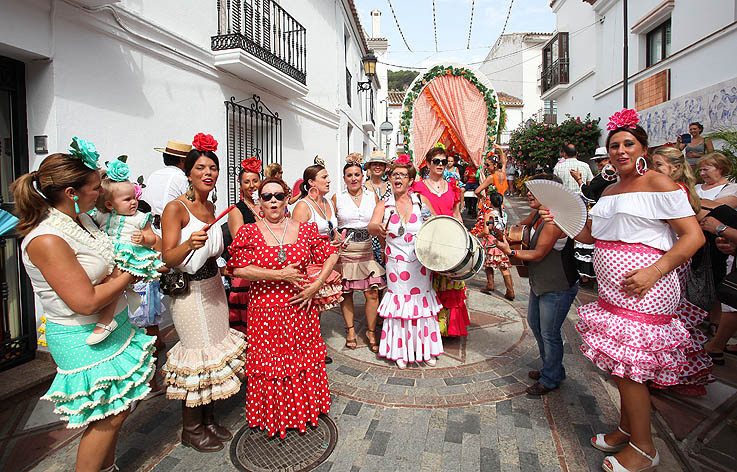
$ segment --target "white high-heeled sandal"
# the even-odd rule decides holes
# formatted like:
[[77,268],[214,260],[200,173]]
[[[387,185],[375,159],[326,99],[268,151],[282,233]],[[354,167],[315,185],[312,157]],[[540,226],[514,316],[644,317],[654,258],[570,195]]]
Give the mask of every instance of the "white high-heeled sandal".
[[[649,472],[654,471],[659,464],[659,454],[656,449],[655,457],[651,457],[631,442],[627,443],[637,452],[649,460],[650,460],[651,464],[645,468],[639,469],[636,471],[631,471],[622,466],[614,456],[607,456],[602,464],[602,468],[607,472]],[[606,461],[609,461],[610,466],[608,466]]]
[[[606,433],[598,433],[595,437],[591,439],[591,445],[595,448],[601,451],[606,452],[618,452],[626,447],[627,443],[626,442],[621,444],[613,445],[609,445],[604,438]],[[629,438],[631,434],[626,432],[618,426],[617,430]]]
[[399,369],[406,369],[407,365],[407,364],[402,358],[396,360],[396,363]]
[[427,365],[431,367],[435,367],[436,365],[436,358],[434,357],[430,357],[429,359],[424,361]]
[[87,337],[86,342],[89,345],[94,345],[99,343],[106,339],[118,326],[118,324],[114,318],[110,323],[111,324],[97,323],[95,327],[99,327],[104,330],[100,333],[95,333],[93,332]]
[[106,468],[100,470],[100,472],[117,472],[120,470],[114,462],[110,467]]

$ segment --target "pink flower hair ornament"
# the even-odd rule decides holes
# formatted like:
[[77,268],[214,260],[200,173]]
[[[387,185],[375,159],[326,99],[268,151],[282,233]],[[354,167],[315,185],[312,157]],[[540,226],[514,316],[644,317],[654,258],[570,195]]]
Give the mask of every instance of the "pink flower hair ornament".
[[396,164],[407,165],[411,164],[411,159],[409,155],[407,154],[401,154],[395,161]]
[[635,109],[624,109],[615,113],[609,117],[609,121],[607,124],[607,130],[612,131],[621,128],[628,128],[635,129],[637,124],[640,122],[640,116]]
[[142,186],[136,183],[134,183],[133,185],[134,187],[135,193],[135,197],[138,201],[141,198],[143,190]]

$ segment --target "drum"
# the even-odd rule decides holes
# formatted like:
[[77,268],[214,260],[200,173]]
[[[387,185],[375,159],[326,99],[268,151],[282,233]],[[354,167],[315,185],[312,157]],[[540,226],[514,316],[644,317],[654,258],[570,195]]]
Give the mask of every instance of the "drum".
[[417,233],[415,240],[415,249],[418,259],[424,266],[433,271],[454,279],[463,280],[470,278],[484,267],[485,255],[484,247],[475,236],[471,235],[462,224],[454,218],[447,216],[436,216],[426,221]]

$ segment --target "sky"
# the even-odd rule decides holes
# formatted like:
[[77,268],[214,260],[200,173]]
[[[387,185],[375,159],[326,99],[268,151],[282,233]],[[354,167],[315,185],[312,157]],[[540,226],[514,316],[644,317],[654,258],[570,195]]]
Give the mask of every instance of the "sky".
[[[403,66],[426,67],[436,62],[450,60],[466,64],[483,61],[502,31],[511,0],[435,0],[435,16],[437,28],[437,49],[436,53],[433,23],[433,0],[391,0],[402,31],[412,52],[408,51],[400,35],[389,5],[389,0],[354,0],[363,26],[371,36],[371,10],[378,9],[382,11],[381,22],[381,36],[389,39],[389,50],[388,63]],[[551,0],[514,0],[505,32],[552,32],[555,27],[555,17],[549,5]],[[467,49],[471,4],[475,2],[470,48]],[[400,69],[403,67],[390,67],[390,69]]]

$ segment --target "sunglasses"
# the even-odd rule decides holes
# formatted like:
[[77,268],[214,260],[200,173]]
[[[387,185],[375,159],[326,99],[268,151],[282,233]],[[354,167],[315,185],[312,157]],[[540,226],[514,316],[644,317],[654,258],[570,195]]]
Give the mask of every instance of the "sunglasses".
[[448,159],[444,159],[434,158],[431,162],[435,165],[437,166],[440,165],[446,166],[448,163]]
[[277,201],[282,201],[286,198],[286,194],[283,192],[280,192],[276,193],[264,193],[259,197],[263,200],[261,201],[267,202],[272,200],[272,198],[276,198]]

